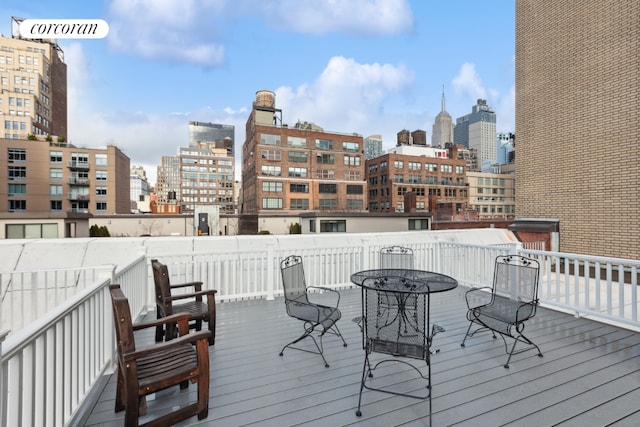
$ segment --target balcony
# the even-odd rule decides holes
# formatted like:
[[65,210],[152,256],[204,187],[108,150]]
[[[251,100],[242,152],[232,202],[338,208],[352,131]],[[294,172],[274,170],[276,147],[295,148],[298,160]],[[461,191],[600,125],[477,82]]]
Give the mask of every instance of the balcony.
[[68,169],[79,170],[88,170],[90,169],[90,165],[88,161],[78,160],[69,160],[67,164]]
[[70,192],[71,193],[67,193],[67,198],[68,200],[77,201],[86,201],[90,200],[90,198],[89,194],[81,194]]
[[[2,275],[2,329],[12,330],[2,345],[2,417],[4,425],[122,425],[123,413],[114,413],[115,381],[112,374],[115,346],[107,284],[119,283],[130,300],[134,318],[154,317],[150,258],[157,258],[168,264],[174,283],[198,279],[219,290],[216,346],[210,348],[211,368],[209,417],[201,425],[346,425],[428,425],[426,401],[364,391],[361,419],[355,416],[364,354],[359,329],[350,319],[361,314],[360,292],[348,282],[352,272],[375,267],[379,248],[393,243],[413,247],[418,266],[456,277],[461,285],[452,292],[433,295],[431,318],[447,331],[436,336],[435,347],[441,351],[433,356],[433,425],[607,425],[637,425],[640,421],[636,403],[640,395],[640,382],[637,377],[640,346],[637,285],[640,262],[525,249],[504,229],[449,232],[411,232],[401,233],[124,239],[68,239],[57,242],[58,251],[52,252],[50,242],[20,243],[21,248],[0,246],[7,265],[18,265],[16,272]],[[541,360],[533,351],[514,356],[509,370],[504,368],[504,347],[501,340],[493,341],[485,334],[472,339],[465,348],[459,346],[467,326],[463,294],[467,287],[490,282],[495,255],[515,252],[536,258],[542,263],[540,289],[542,307],[527,329],[545,354]],[[346,349],[332,336],[325,338],[325,354],[331,367],[326,369],[317,355],[291,351],[279,358],[281,346],[301,332],[301,325],[285,315],[277,261],[292,253],[303,256],[309,285],[327,285],[340,290],[342,315],[339,325],[349,345]],[[179,405],[196,388],[158,393],[149,402],[150,415]],[[406,368],[392,368],[380,380],[415,387]],[[25,319],[35,305],[41,315]],[[198,425],[195,416],[180,425]],[[35,261],[38,268],[25,268]]]
[[68,179],[68,184],[73,185],[88,186],[90,185],[90,181],[88,178],[70,177]]

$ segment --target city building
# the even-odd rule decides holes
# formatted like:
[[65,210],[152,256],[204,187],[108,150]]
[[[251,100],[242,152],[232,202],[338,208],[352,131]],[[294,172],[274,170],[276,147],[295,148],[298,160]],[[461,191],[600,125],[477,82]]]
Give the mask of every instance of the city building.
[[496,113],[489,107],[484,99],[478,99],[477,104],[472,107],[472,112],[464,116],[458,118],[454,127],[454,144],[461,144],[470,149],[475,149],[478,154],[478,161],[481,169],[487,165],[496,161]]
[[152,204],[152,212],[162,214],[176,214],[180,213],[181,184],[180,165],[180,156],[163,156],[161,160],[161,164],[157,169],[157,176],[155,188],[155,203]]
[[[67,137],[67,70],[62,49],[58,45],[55,40],[45,40],[21,39],[17,33],[10,37],[0,36],[0,122],[3,128],[2,136],[6,139],[27,139],[29,135],[54,135],[63,139]],[[12,22],[15,33],[22,19],[13,17]]]
[[516,127],[518,139],[518,152],[515,160],[517,219],[514,230],[523,233],[550,228],[559,233],[559,250],[593,255],[640,259],[640,161],[638,124],[640,120],[640,55],[640,2],[588,0],[577,2],[561,2],[550,0],[516,0]]
[[130,174],[130,200],[135,203],[140,202],[145,200],[145,197],[149,195],[149,185],[147,177],[146,172],[142,166],[132,166]]
[[201,143],[208,143],[213,145],[213,148],[226,149],[228,153],[232,156],[234,155],[235,127],[232,125],[218,124],[203,122],[189,121],[189,147],[197,147]]
[[368,192],[368,206],[370,212],[413,212],[418,211],[431,212],[435,218],[440,207],[461,214],[466,210],[468,198],[466,183],[466,160],[459,159],[454,146],[450,157],[446,150],[427,147],[400,146],[383,155],[366,161]]
[[496,147],[497,153],[496,161],[500,164],[506,164],[514,162],[515,151],[515,135],[510,132],[498,132],[497,135],[497,143]]
[[289,127],[282,123],[282,111],[275,107],[275,93],[265,90],[256,92],[256,99],[246,124],[246,139],[243,145],[242,160],[242,202],[241,213],[258,215],[280,211],[294,216],[307,211],[365,211],[366,183],[364,179],[363,139],[361,135],[331,132],[327,132],[315,125]]
[[469,209],[478,212],[474,217],[481,220],[498,218],[509,219],[513,219],[516,213],[515,192],[515,177],[513,173],[509,174],[478,172],[468,171],[467,176],[469,203]]
[[427,136],[426,131],[422,130],[416,130],[412,132],[404,129],[397,133],[397,145],[412,145],[427,146]]
[[446,101],[443,87],[443,90],[441,104],[441,110],[435,119],[432,129],[432,146],[442,148],[446,147],[446,144],[454,142],[453,123],[451,115],[446,110]]
[[218,206],[221,213],[231,214],[235,213],[234,198],[234,159],[225,148],[217,148],[215,143],[206,143],[202,142],[194,146],[179,148],[180,188],[180,210],[183,214],[196,212],[198,206]]
[[371,136],[364,138],[364,153],[365,159],[371,159],[383,154],[384,153],[383,146],[383,141],[381,135],[371,135]]
[[[130,195],[130,159],[115,146],[108,146],[103,149],[81,148],[61,143],[42,140],[10,139],[0,139],[0,170],[5,172],[0,174],[0,200],[5,201],[0,206],[0,214],[5,224],[11,222],[20,225],[23,218],[59,218],[74,217],[80,215],[127,214],[131,212]],[[54,237],[75,236],[73,232],[60,233]],[[16,231],[5,235],[14,237],[20,236],[20,231]]]

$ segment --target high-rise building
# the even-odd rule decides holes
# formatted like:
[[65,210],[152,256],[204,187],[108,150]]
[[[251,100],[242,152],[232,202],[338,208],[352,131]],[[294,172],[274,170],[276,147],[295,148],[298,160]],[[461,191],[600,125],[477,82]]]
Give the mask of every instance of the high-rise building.
[[40,140],[12,139],[0,139],[0,171],[0,200],[6,201],[4,205],[0,205],[0,211],[14,215],[34,214],[64,216],[70,214],[126,214],[131,212],[130,195],[130,159],[114,145],[99,149],[81,148],[70,145]]
[[383,148],[383,141],[381,135],[371,135],[371,136],[364,138],[364,155],[367,160],[381,155],[384,153]]
[[443,90],[441,104],[441,110],[435,119],[432,129],[432,146],[435,147],[444,148],[447,143],[451,143],[454,141],[453,124],[452,117],[446,110],[446,101],[443,87]]
[[515,159],[516,179],[516,201],[518,217],[540,221],[537,228],[547,223],[554,223],[559,236],[559,250],[622,258],[640,259],[640,165],[639,139],[640,107],[640,1],[586,0],[578,2],[564,2],[552,0],[516,0],[516,114],[517,154]]
[[235,127],[232,125],[218,124],[203,122],[189,121],[189,147],[197,147],[201,143],[213,144],[213,148],[226,149],[228,153],[232,156],[234,155]]
[[476,149],[478,156],[478,161],[481,168],[496,162],[496,113],[489,107],[484,99],[478,99],[477,104],[472,107],[472,112],[464,116],[458,118],[454,127],[454,144],[462,144],[471,149]]
[[147,177],[146,172],[142,166],[132,166],[130,176],[130,200],[137,203],[138,202],[143,201],[145,197],[149,195],[149,185]]
[[498,164],[506,164],[514,162],[515,139],[515,135],[510,132],[498,132],[497,135],[496,150],[497,148],[497,157],[496,159]]
[[[4,132],[0,135],[7,139],[27,139],[29,135],[53,135],[63,138],[67,138],[67,69],[64,60],[64,54],[55,40],[33,40],[22,39],[15,33],[11,38],[0,36],[0,112],[2,128]],[[21,18],[12,18],[14,24],[21,22]]]
[[161,160],[161,165],[157,170],[157,176],[155,188],[156,199],[155,212],[165,214],[173,214],[180,213],[181,185],[180,160],[180,156],[163,156]]
[[242,214],[278,213],[297,215],[306,211],[364,211],[366,198],[364,174],[363,139],[361,135],[327,132],[316,126],[289,127],[281,121],[281,110],[275,108],[275,93],[265,90],[256,92],[256,99],[246,125],[246,139],[243,146],[242,191]]

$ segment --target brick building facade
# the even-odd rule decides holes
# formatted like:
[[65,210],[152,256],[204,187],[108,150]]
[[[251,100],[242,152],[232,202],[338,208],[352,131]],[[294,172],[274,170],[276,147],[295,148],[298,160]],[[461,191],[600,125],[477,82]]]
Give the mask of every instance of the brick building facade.
[[640,1],[586,0],[578,2],[561,2],[553,0],[516,0],[516,126],[518,137],[516,163],[516,201],[518,217],[530,219],[555,219],[559,224],[560,250],[594,255],[640,259],[640,170],[638,125],[640,118]]

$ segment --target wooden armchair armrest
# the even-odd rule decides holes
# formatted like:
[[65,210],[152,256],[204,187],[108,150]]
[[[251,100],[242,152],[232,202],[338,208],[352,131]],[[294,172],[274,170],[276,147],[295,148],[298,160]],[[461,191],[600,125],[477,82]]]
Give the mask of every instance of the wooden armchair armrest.
[[204,290],[206,291],[201,291],[187,294],[183,294],[173,295],[169,298],[171,301],[189,298],[194,298],[192,297],[215,295],[217,292],[217,290]]
[[133,331],[136,331],[151,327],[154,327],[167,324],[168,323],[178,323],[176,324],[185,323],[188,330],[188,322],[190,318],[190,315],[186,313],[178,313],[172,315],[163,317],[159,319],[152,320],[138,323],[132,325]]
[[191,281],[193,282],[188,282],[176,284],[172,284],[169,286],[173,289],[174,288],[195,287],[196,291],[200,291],[203,283],[202,281]]
[[125,362],[134,361],[142,357],[154,354],[155,353],[175,347],[181,346],[185,344],[194,344],[203,339],[205,346],[208,346],[208,339],[211,334],[211,332],[207,330],[204,330],[192,333],[189,333],[172,340],[156,343],[136,350],[136,351],[122,355]]

